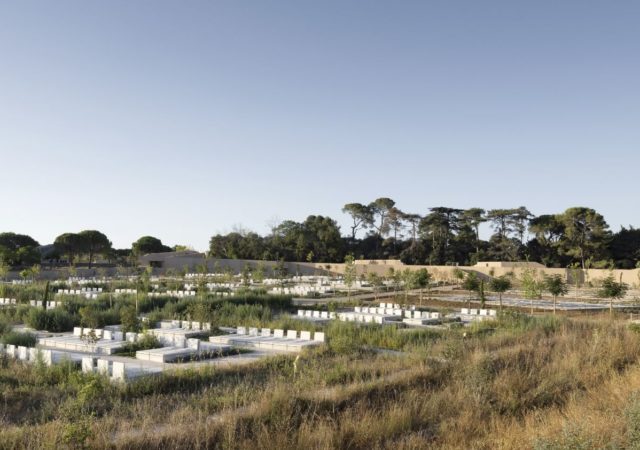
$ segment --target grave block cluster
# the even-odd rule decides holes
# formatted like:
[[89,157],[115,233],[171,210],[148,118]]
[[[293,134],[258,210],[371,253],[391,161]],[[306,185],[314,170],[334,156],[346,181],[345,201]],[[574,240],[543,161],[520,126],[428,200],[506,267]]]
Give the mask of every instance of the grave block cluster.
[[97,299],[99,294],[102,293],[103,288],[83,288],[81,289],[60,289],[55,293],[58,295],[76,295],[83,296],[88,299]]
[[335,312],[331,312],[314,310],[305,310],[301,309],[297,310],[297,314],[296,318],[303,319],[314,321],[323,321],[332,320],[337,318],[337,314]]
[[324,332],[314,332],[313,334],[309,331],[302,331],[298,334],[297,330],[270,329],[266,328],[259,329],[255,328],[237,327],[235,334],[231,334],[219,336],[212,336],[209,338],[210,342],[218,344],[225,344],[240,348],[257,349],[270,351],[287,352],[299,352],[309,346],[322,345],[325,341],[325,336]]
[[420,311],[414,310],[416,311],[405,311],[404,314],[403,323],[410,325],[428,325],[433,324],[440,323],[442,316],[439,312]]
[[154,367],[146,367],[140,364],[133,362],[129,363],[121,361],[110,360],[94,356],[82,356],[80,362],[83,373],[97,373],[109,377],[111,381],[120,382],[124,382],[144,376],[156,375],[162,372],[162,368]]
[[173,296],[181,298],[187,297],[191,297],[196,296],[196,291],[189,291],[169,290],[171,291],[161,292],[155,292],[149,293],[150,298],[151,297],[172,296]]
[[127,333],[125,334],[116,327],[110,327],[103,329],[96,329],[75,327],[71,336],[67,335],[52,337],[43,337],[38,339],[38,344],[43,347],[74,352],[83,352],[110,355],[125,345],[126,341],[131,342],[135,342],[139,336],[137,333]]
[[135,289],[128,289],[130,288],[124,289],[116,289],[114,290],[114,294],[137,294],[137,290]]
[[142,360],[163,363],[173,362],[177,360],[181,360],[199,358],[206,358],[224,354],[232,348],[227,345],[221,345],[211,344],[194,337],[199,335],[203,332],[208,332],[211,328],[210,323],[202,323],[194,321],[186,321],[174,320],[172,321],[163,321],[159,323],[160,327],[147,330],[147,333],[154,335],[163,346],[162,348],[146,350],[141,350],[136,352],[136,358]]
[[339,320],[348,322],[371,323],[381,324],[390,323],[396,323],[401,322],[406,312],[412,312],[415,310],[415,306],[405,308],[398,304],[390,303],[380,303],[378,307],[367,307],[355,306],[353,312],[339,312],[337,315]]
[[491,320],[495,320],[497,316],[497,310],[491,309],[476,309],[462,308],[460,312],[460,318],[464,321],[476,321]]

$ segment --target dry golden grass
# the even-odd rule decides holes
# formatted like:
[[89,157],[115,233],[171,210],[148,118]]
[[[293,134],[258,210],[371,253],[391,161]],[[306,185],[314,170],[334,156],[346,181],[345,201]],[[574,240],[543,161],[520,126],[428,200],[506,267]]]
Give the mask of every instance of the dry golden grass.
[[[640,336],[621,323],[602,317],[528,320],[517,316],[502,320],[492,332],[480,326],[466,340],[457,332],[445,333],[420,349],[412,345],[404,356],[375,354],[370,352],[336,353],[328,349],[305,354],[301,372],[294,376],[288,356],[239,369],[170,375],[155,387],[151,384],[125,388],[105,387],[99,393],[102,403],[89,396],[86,404],[73,403],[85,413],[71,414],[68,406],[88,382],[83,379],[38,384],[32,368],[19,367],[15,362],[0,371],[3,400],[22,393],[30,400],[43,391],[58,391],[59,399],[37,404],[53,414],[42,416],[32,413],[6,421],[0,433],[0,448],[57,448],[87,446],[94,448],[149,449],[159,448],[318,449],[343,448],[361,449],[396,448],[487,449],[636,448],[640,443],[640,400],[635,399],[640,389]],[[17,387],[9,371],[16,370],[23,378]]]

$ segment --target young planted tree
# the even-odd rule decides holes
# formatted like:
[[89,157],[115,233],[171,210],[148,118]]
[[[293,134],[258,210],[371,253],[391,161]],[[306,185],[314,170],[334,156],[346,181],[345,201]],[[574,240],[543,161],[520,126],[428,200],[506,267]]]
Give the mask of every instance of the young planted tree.
[[81,319],[81,323],[84,327],[89,328],[89,332],[87,334],[83,335],[83,339],[90,345],[94,345],[99,339],[95,331],[95,329],[100,327],[103,324],[101,319],[97,308],[93,306],[87,306],[80,309],[79,311]]
[[344,263],[345,261],[344,278],[344,283],[347,287],[348,291],[348,299],[352,298],[351,297],[351,288],[356,278],[356,272],[355,261],[354,256],[350,254],[345,257]]
[[373,272],[369,272],[367,275],[367,281],[372,285],[375,298],[375,299],[377,303],[378,297],[378,291],[379,289],[383,284],[382,276],[381,278],[377,273]]
[[530,300],[531,310],[532,315],[534,310],[534,306],[533,299],[541,299],[543,288],[543,282],[538,279],[537,272],[535,269],[526,268],[523,272],[521,276],[521,281],[523,290],[523,294],[525,298]]
[[543,283],[543,288],[552,295],[553,299],[553,311],[554,315],[556,314],[556,310],[557,298],[560,296],[565,296],[568,292],[568,286],[566,282],[562,276],[558,274],[554,274],[545,276]]
[[41,267],[39,264],[35,264],[29,269],[30,273],[30,277],[35,281],[38,277],[41,271]]
[[512,285],[511,279],[509,277],[502,275],[503,276],[493,278],[490,282],[490,290],[499,294],[499,308],[501,312],[503,308],[502,298],[503,293],[511,289]]
[[256,267],[253,272],[253,278],[256,283],[262,283],[264,280],[265,274],[265,270],[264,263],[261,261],[257,263]]
[[622,273],[620,276],[620,281],[616,283],[614,276],[611,274],[605,278],[602,282],[601,288],[598,292],[598,296],[602,298],[609,299],[609,305],[610,315],[613,315],[613,301],[614,299],[618,300],[623,298],[626,294],[629,288],[627,284],[622,282]]
[[405,305],[408,301],[408,294],[410,290],[414,288],[414,280],[415,282],[414,272],[410,269],[406,268],[401,272],[401,276],[404,292],[404,299]]
[[284,286],[285,280],[288,274],[288,271],[284,259],[280,259],[273,267],[274,276],[278,279],[280,283],[281,293],[284,293]]
[[581,284],[581,280],[583,276],[583,270],[579,263],[573,263],[568,268],[569,272],[571,275],[571,279],[575,286],[575,293],[574,297],[576,301],[578,300],[579,290]]
[[5,281],[5,280],[10,268],[8,264],[3,260],[0,260],[0,280]]
[[471,308],[471,302],[473,298],[473,293],[478,291],[480,287],[480,283],[477,274],[474,272],[469,272],[465,277],[461,285],[464,290],[468,291],[469,296],[468,301],[468,307]]
[[139,332],[141,327],[140,326],[140,322],[135,308],[131,306],[126,306],[120,309],[120,317],[122,329],[123,332]]
[[413,272],[413,286],[420,289],[420,306],[422,306],[423,296],[423,292],[425,288],[429,288],[430,283],[432,279],[432,275],[424,268],[418,270]]
[[245,263],[241,271],[241,275],[242,285],[246,287],[250,285],[251,277],[252,272],[251,267],[248,263]]
[[481,308],[485,308],[486,299],[485,292],[485,283],[484,279],[480,279],[479,282],[478,294],[480,300]]

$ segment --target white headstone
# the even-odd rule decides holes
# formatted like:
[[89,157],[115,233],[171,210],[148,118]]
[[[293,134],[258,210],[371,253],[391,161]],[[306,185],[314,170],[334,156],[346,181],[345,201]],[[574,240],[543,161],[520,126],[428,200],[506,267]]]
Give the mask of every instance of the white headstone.
[[189,339],[187,339],[187,347],[192,350],[199,351],[200,347],[200,341],[199,339],[191,338]]
[[89,356],[85,356],[87,357],[82,357],[82,372],[85,373],[93,373],[94,369],[94,365],[96,358]]
[[125,366],[124,362],[114,361],[112,365],[112,378],[115,380],[122,381],[126,380],[126,373]]
[[107,375],[107,376],[111,375],[112,362],[108,360],[101,359],[97,359],[97,372],[103,375]]

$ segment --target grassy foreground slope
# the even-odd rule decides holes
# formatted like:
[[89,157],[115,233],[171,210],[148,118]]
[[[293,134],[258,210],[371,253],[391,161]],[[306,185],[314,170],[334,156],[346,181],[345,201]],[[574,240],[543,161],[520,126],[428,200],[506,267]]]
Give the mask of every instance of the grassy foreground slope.
[[[329,347],[303,354],[294,370],[294,357],[277,357],[244,367],[179,371],[121,386],[111,384],[98,376],[83,375],[65,365],[51,368],[24,365],[7,359],[0,360],[0,448],[301,448],[444,448],[489,449],[640,448],[640,335],[623,323],[605,315],[587,318],[526,317],[507,313],[494,323],[486,323],[470,331],[414,332],[337,323],[329,325]],[[395,352],[375,352],[378,347],[391,348]]]

